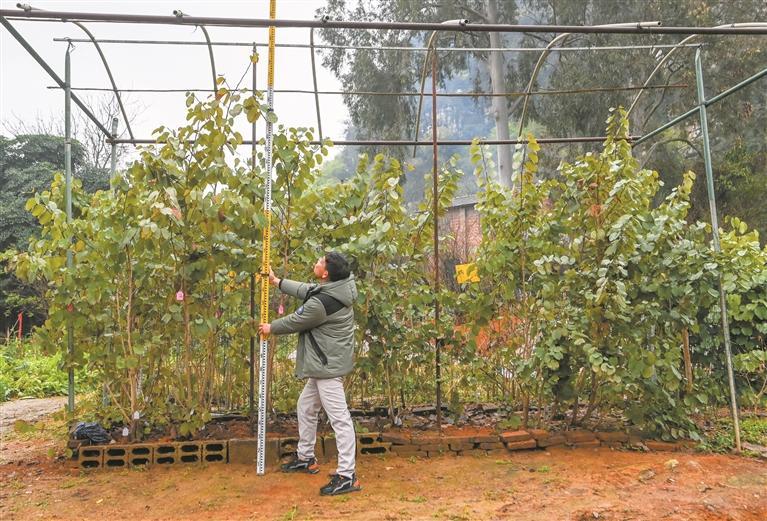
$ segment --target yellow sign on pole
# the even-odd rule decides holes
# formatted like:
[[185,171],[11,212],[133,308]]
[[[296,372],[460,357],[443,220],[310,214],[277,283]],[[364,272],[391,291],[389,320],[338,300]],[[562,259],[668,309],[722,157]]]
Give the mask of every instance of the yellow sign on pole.
[[477,272],[476,265],[475,263],[468,263],[466,264],[461,264],[455,266],[457,282],[461,284],[468,283],[480,282],[480,278]]

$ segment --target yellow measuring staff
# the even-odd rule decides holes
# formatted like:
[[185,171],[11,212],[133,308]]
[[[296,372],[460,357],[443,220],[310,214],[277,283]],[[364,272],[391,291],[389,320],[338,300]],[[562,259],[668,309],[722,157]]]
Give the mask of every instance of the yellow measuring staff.
[[[266,168],[265,177],[264,208],[265,224],[263,230],[263,240],[260,309],[260,323],[269,323],[269,282],[271,237],[270,237],[272,201],[273,125],[269,116],[266,122]],[[259,397],[258,420],[257,449],[257,475],[263,475],[265,471],[266,407],[266,394],[268,354],[268,342],[265,336],[261,335],[260,341],[259,364]],[[270,25],[269,29],[267,98],[268,112],[273,112],[274,59],[275,39],[275,27]],[[270,0],[270,20],[276,19],[276,0]]]

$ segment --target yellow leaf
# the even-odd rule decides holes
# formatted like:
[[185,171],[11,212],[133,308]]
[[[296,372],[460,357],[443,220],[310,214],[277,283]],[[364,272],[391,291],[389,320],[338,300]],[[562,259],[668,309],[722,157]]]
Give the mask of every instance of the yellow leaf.
[[466,264],[455,265],[457,283],[461,284],[480,281],[479,275],[477,274],[476,265],[475,263],[470,263]]

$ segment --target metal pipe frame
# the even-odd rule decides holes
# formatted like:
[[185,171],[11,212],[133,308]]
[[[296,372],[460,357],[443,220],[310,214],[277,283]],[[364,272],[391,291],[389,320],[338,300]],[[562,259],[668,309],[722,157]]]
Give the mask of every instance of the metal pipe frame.
[[[213,88],[213,92],[217,92],[217,77],[213,52],[211,41],[207,30],[204,25],[198,23],[197,27],[201,29],[205,37],[206,43],[208,47],[210,63],[211,63],[212,76]],[[182,20],[187,16],[183,11],[177,9],[173,11],[173,14],[177,19]]]
[[[427,66],[429,63],[430,56],[435,53],[433,46],[435,42],[435,38],[438,32],[436,29],[430,35],[427,45],[427,49],[431,49],[427,53],[424,59],[421,75],[420,82],[419,102],[416,114],[416,121],[413,136],[413,140],[417,140],[420,128],[420,121],[424,95],[424,89],[426,77]],[[414,158],[416,154],[416,149],[414,146],[413,153]],[[432,111],[437,110],[433,106]],[[436,98],[434,100],[436,103]]]
[[211,66],[212,78],[214,92],[218,91],[217,90],[217,76],[214,57],[213,50],[210,39],[209,35],[204,25],[199,26],[204,34],[206,41],[208,45],[209,57]]
[[314,89],[313,92],[315,99],[315,103],[319,138],[322,140],[323,136],[321,121],[319,98],[319,94],[318,90],[315,60],[314,30],[312,27],[309,34],[310,40],[310,51],[312,75]]
[[[321,145],[331,143],[335,145],[348,146],[433,146],[433,141],[399,140],[328,140],[324,141],[314,140],[307,142],[311,145]],[[603,142],[608,138],[604,136],[587,136],[581,137],[542,138],[535,141],[539,144],[585,143],[592,142]],[[158,144],[157,140],[143,138],[145,139],[108,139],[108,143],[140,145],[151,144]],[[476,143],[483,145],[516,144],[527,144],[531,140],[523,139],[506,140],[480,139]],[[476,140],[438,140],[437,144],[446,146],[463,145],[471,145]],[[244,140],[238,145],[262,145],[261,141]],[[631,142],[637,140],[640,136],[630,136],[626,140]]]
[[[573,34],[568,32],[557,36],[542,50],[541,55],[535,65],[526,89],[526,93],[518,128],[517,137],[521,137],[522,132],[526,116],[529,98],[529,94],[532,90],[534,84],[541,69],[552,49],[557,48],[556,44],[560,42],[563,44],[566,39]],[[651,22],[636,22],[636,26],[649,27],[655,27],[660,26],[660,22],[653,21]],[[625,24],[610,24],[609,27],[621,27],[631,25],[627,23]]]
[[[73,24],[81,29],[88,36],[89,40],[77,40],[80,41],[93,43],[100,57],[105,68],[112,87],[112,91],[115,95],[127,129],[131,138],[135,137],[130,126],[129,120],[110,68],[105,56],[95,36],[81,23],[76,21],[72,21]],[[16,6],[22,8],[25,12],[36,11],[40,11],[44,12],[45,10],[19,4]],[[72,42],[71,38],[64,41]],[[70,91],[72,89],[70,84]]]
[[[437,203],[437,145],[465,145],[475,141],[455,140],[438,140],[436,133],[436,53],[432,44],[437,31],[523,33],[562,33],[549,46],[571,33],[592,34],[682,34],[691,35],[675,46],[655,68],[645,83],[645,87],[671,54],[694,38],[703,35],[767,35],[767,23],[733,24],[714,27],[668,27],[635,25],[599,26],[469,24],[467,20],[439,24],[423,23],[329,21],[257,19],[109,14],[27,10],[20,16],[18,11],[0,10],[0,22],[57,83],[65,92],[65,141],[66,201],[67,219],[71,219],[71,100],[75,102],[108,138],[113,147],[120,143],[154,143],[154,140],[119,140],[107,130],[72,92],[70,58],[71,40],[65,56],[65,81],[61,80],[34,49],[6,19],[73,22],[85,31],[99,51],[112,82],[114,94],[120,98],[107,63],[94,37],[80,22],[132,23],[200,26],[205,34],[210,56],[215,91],[217,87],[212,47],[205,25],[236,27],[302,27],[312,29],[310,36],[315,28],[369,30],[373,29],[433,31],[426,49],[432,59],[433,126],[431,143],[418,141],[414,140],[374,141],[337,141],[338,145],[432,145],[434,154],[435,207]],[[720,252],[717,214],[714,191],[706,107],[764,76],[767,70],[761,72],[707,101],[704,94],[700,48],[696,48],[695,60],[698,106],[639,139],[628,138],[638,144],[684,119],[697,110],[700,116],[704,145],[704,158],[711,215],[714,252]],[[739,425],[726,304],[726,296],[720,280],[720,305],[734,428],[736,449],[741,450]],[[559,143],[601,141],[604,137],[540,139],[538,143]],[[68,404],[70,411],[74,411],[74,372],[69,367]],[[479,142],[485,144],[522,144],[529,140],[484,140]],[[67,344],[70,357],[74,352],[71,320],[68,325]],[[313,74],[315,83],[314,92],[319,122],[319,106],[316,74]],[[437,215],[435,210],[435,255],[438,255]],[[254,128],[253,140],[241,144],[251,144],[254,155],[256,143]],[[67,267],[71,269],[72,253],[70,248],[67,257]],[[314,43],[311,37],[312,63],[314,72]],[[629,110],[633,109],[642,93],[642,88]],[[544,59],[550,49],[546,47],[538,63]],[[422,74],[421,102],[426,74]],[[529,86],[525,95],[527,101],[531,90]],[[127,118],[120,101],[127,127]],[[519,126],[524,124],[524,112]],[[440,410],[438,389],[438,416]],[[435,318],[440,310],[436,307]]]
[[[516,97],[542,95],[595,93],[602,92],[631,91],[643,89],[681,89],[690,87],[685,82],[667,85],[634,86],[616,87],[599,87],[579,89],[545,90],[528,92],[507,92],[503,93],[479,92],[449,92],[437,93],[436,97]],[[301,89],[275,89],[274,93],[299,94],[337,95],[378,96],[420,96],[420,92],[387,92],[365,91],[320,91]],[[171,93],[194,92],[216,92],[209,89],[120,89],[119,92],[142,93]],[[72,91],[112,91],[108,88],[91,87],[71,87]],[[48,86],[47,89],[56,89],[61,87],[53,86]]]
[[[655,45],[625,45],[603,46],[588,46],[553,48],[549,52],[593,51],[611,50],[634,50],[672,48],[679,46],[674,44],[659,44]],[[541,47],[505,47],[501,48],[485,47],[434,47],[439,52],[498,52],[505,53],[528,52],[540,52],[545,49]],[[424,52],[428,51],[428,47],[380,46],[348,46],[324,44],[316,44],[314,49],[333,49],[387,51],[404,51],[408,52],[415,51]],[[105,44],[134,44],[157,45],[205,45],[205,43],[196,41],[176,40],[103,39],[98,42]],[[267,43],[239,42],[210,42],[214,46],[261,47],[268,47]],[[291,43],[275,44],[275,48],[312,48],[310,44]],[[52,41],[59,42],[71,41],[77,43],[89,42],[84,39],[75,39],[56,37]],[[697,47],[701,44],[689,44],[685,47]],[[8,17],[11,19],[24,21],[24,18]]]
[[[535,65],[527,86],[517,132],[517,138],[521,137],[523,130],[530,98],[530,93],[541,69],[550,53],[553,48],[560,47],[564,44],[568,37],[572,36],[572,33],[568,32],[557,36],[545,47]],[[660,22],[656,21],[648,22],[636,22],[636,26],[649,27],[647,28],[660,26]],[[608,27],[624,27],[631,24],[609,24]],[[523,177],[520,171],[519,178],[519,189],[522,190]],[[524,163],[524,151],[522,151],[522,159],[520,162],[520,168]],[[514,169],[513,163],[511,168]]]
[[[63,89],[67,88],[64,81],[60,78],[46,62],[11,24],[4,17],[0,15],[0,22],[29,54],[33,57],[56,83]],[[71,98],[83,111],[86,115],[106,137],[111,137],[109,130],[96,118],[90,110],[70,89]]]
[[[716,103],[756,81],[767,76],[767,68],[742,81],[736,85],[724,91],[710,99],[702,102],[705,107],[711,106]],[[680,115],[654,130],[643,135],[634,142],[632,146],[637,146],[698,112],[700,107],[695,107]]]
[[[702,67],[701,50],[697,49],[695,55],[695,67],[700,120],[704,150],[704,161],[712,230],[713,248],[715,254],[719,254],[721,250],[719,238],[719,230],[713,178],[713,173],[708,128]],[[726,298],[726,292],[722,283],[721,271],[718,277],[722,330],[725,349],[725,359],[728,379],[736,452],[742,452],[737,404],[737,394],[734,379],[731,344]]]
[[65,11],[23,12],[17,10],[1,9],[0,17],[12,16],[19,19],[40,20],[55,20],[173,25],[198,25],[234,27],[266,28],[270,26],[278,28],[311,28],[372,30],[377,29],[392,30],[475,32],[534,33],[632,34],[697,34],[720,35],[767,35],[767,27],[738,27],[731,25],[721,27],[693,27],[689,26],[667,27],[643,27],[638,24],[632,27],[603,27],[595,26],[500,24],[471,24],[467,20],[450,24],[402,22],[375,22],[319,20],[298,20],[284,19],[278,20],[222,17],[211,17],[143,15],[106,13],[69,12]]
[[[439,182],[438,149],[437,100],[436,94],[437,90],[438,53],[434,50],[431,55],[432,117],[432,148],[433,156],[432,189],[433,202],[432,207],[434,262],[434,322],[436,334],[435,339],[435,379],[436,419],[438,430],[442,430],[442,397],[441,374],[441,350],[442,344],[439,333],[440,304],[439,297],[440,286],[439,275],[439,263],[440,259],[439,250]],[[438,32],[434,31],[428,45],[431,46]]]
[[[689,44],[689,42],[699,37],[699,34],[694,34],[682,40],[663,57],[656,66],[645,81],[645,84],[648,84],[658,72],[666,61],[679,49]],[[752,23],[745,23],[731,24],[731,26],[746,27],[756,27],[767,28],[767,23],[756,22]],[[643,92],[640,90],[627,111],[627,116],[630,115],[637,104]]]
[[[112,92],[114,93],[125,124],[129,134],[133,138],[134,136],[127,113],[123,104],[120,94],[120,90],[118,89],[110,68],[103,52],[99,44],[93,35],[84,25],[79,22],[71,22],[86,33],[95,47],[101,59],[106,71],[112,87]],[[69,90],[73,90],[71,86]]]
[[[69,86],[71,82],[71,54],[73,47],[70,43],[65,52],[65,89],[64,93],[65,143],[65,204],[66,220],[68,224],[72,222],[72,155],[71,150],[72,146],[71,127],[71,104],[72,96]],[[75,412],[75,378],[72,358],[74,357],[74,343],[73,310],[71,301],[67,308],[66,333],[67,351],[69,360],[67,365],[68,383],[67,393],[68,399],[68,409],[71,414]],[[72,242],[70,239],[66,254],[66,266],[68,271],[73,270],[73,255]]]

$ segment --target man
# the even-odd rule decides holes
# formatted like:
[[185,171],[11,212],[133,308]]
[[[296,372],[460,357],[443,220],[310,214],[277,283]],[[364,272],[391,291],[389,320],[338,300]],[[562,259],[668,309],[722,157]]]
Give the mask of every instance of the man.
[[293,313],[268,324],[260,324],[260,330],[263,335],[300,333],[296,357],[296,376],[307,381],[297,403],[299,441],[296,458],[281,467],[284,472],[302,472],[314,474],[320,471],[314,452],[319,409],[324,408],[335,434],[338,454],[338,468],[329,483],[320,489],[320,495],[335,495],[361,490],[355,471],[356,439],[353,423],[345,399],[343,379],[353,368],[354,335],[354,322],[353,303],[357,296],[356,286],[347,261],[341,253],[331,252],[319,258],[314,267],[314,274],[320,284],[309,284],[278,278],[270,271],[270,283],[278,287],[281,292],[302,299],[304,303]]

